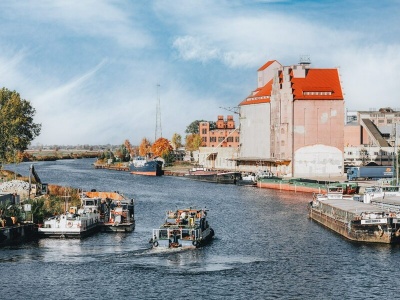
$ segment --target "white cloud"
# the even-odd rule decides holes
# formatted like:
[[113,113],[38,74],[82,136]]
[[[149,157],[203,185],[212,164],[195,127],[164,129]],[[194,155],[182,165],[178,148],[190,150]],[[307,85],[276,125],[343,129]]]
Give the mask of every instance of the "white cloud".
[[330,68],[340,66],[347,107],[354,109],[365,109],[382,106],[397,106],[397,74],[400,64],[398,55],[400,46],[396,36],[395,9],[380,12],[378,6],[373,10],[374,16],[385,16],[385,20],[368,21],[369,15],[357,6],[342,12],[341,2],[327,5],[287,1],[275,5],[268,1],[172,1],[165,5],[165,1],[88,1],[47,1],[1,2],[0,7],[0,76],[1,85],[20,92],[21,96],[31,101],[37,112],[36,122],[42,123],[42,133],[35,142],[46,144],[75,144],[120,143],[127,138],[135,143],[146,137],[153,139],[155,128],[156,84],[160,83],[161,110],[163,136],[170,138],[175,131],[183,135],[187,125],[197,119],[215,120],[217,114],[232,114],[218,107],[234,107],[257,85],[256,70],[268,60],[275,59],[286,65],[297,63],[300,55],[309,53],[313,67]]
[[173,47],[177,49],[182,59],[187,60],[197,60],[201,62],[206,62],[218,58],[219,54],[219,50],[208,45],[206,41],[190,36],[185,36],[181,37],[177,37],[173,43]]

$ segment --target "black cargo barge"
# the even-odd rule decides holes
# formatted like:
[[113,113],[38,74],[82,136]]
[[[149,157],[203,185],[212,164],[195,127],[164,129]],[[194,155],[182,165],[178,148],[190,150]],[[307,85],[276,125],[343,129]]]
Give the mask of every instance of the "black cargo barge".
[[37,226],[32,223],[26,223],[24,224],[15,224],[8,226],[0,227],[0,247],[18,244],[35,240],[38,238],[37,230]]

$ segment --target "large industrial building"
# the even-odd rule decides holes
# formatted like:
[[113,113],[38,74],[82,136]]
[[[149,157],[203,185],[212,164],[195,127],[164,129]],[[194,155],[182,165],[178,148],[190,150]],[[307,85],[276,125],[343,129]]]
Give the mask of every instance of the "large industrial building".
[[354,166],[367,165],[372,163],[378,165],[394,165],[396,154],[398,150],[400,135],[400,110],[388,108],[373,109],[366,111],[347,112],[346,124],[344,130],[344,162],[345,166]]
[[266,169],[279,176],[309,177],[332,176],[338,176],[343,175],[344,101],[338,69],[317,69],[311,68],[309,59],[302,59],[298,65],[284,66],[276,61],[270,61],[258,70],[258,87],[249,97],[240,103],[240,138],[241,148],[238,160],[238,169],[243,170]]

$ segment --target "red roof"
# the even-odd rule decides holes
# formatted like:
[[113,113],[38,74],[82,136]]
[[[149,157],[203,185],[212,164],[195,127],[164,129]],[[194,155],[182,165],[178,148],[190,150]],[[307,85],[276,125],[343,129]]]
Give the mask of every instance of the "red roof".
[[270,61],[269,61],[263,65],[263,66],[258,69],[258,71],[262,71],[269,67],[272,63],[276,61],[277,60],[272,60]]
[[274,80],[270,80],[267,84],[262,87],[255,90],[252,94],[252,95],[248,97],[239,104],[239,106],[244,105],[254,104],[265,103],[269,103],[272,89],[272,81]]
[[[307,73],[305,78],[292,78],[293,87],[294,100],[318,100],[316,99],[325,100],[344,100],[340,82],[339,74],[337,69],[309,69]],[[310,93],[315,93],[315,95],[310,95]],[[321,92],[324,94],[319,93],[317,92]]]

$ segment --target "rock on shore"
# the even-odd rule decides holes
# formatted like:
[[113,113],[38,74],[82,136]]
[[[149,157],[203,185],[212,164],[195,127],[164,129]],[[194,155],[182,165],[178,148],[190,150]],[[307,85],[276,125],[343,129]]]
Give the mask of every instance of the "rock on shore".
[[29,192],[29,183],[24,181],[18,180],[11,180],[13,181],[8,181],[1,183],[0,184],[0,192],[7,193],[15,193],[19,195],[23,198],[23,197],[27,197]]

